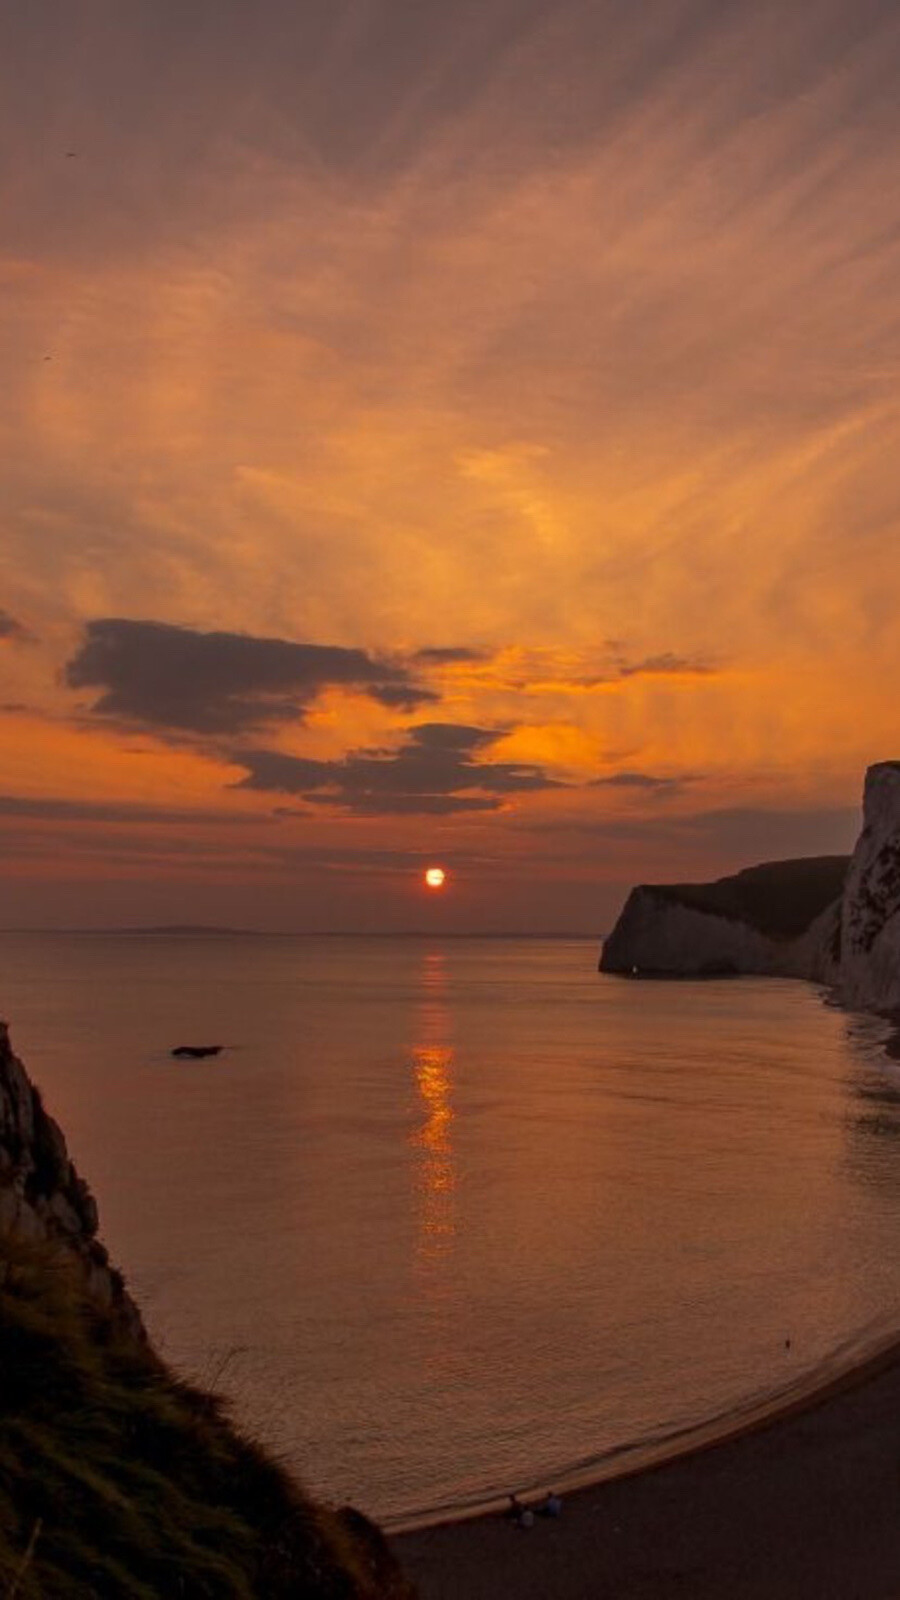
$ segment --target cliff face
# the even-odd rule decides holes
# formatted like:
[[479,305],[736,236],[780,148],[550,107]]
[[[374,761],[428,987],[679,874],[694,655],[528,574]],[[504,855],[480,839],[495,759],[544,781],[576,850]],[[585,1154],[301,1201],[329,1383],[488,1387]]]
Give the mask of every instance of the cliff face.
[[853,1008],[893,1014],[900,1013],[900,761],[871,766],[866,776],[863,830],[851,859],[832,857],[767,864],[711,884],[643,886],[633,890],[602,952],[600,970],[639,976],[689,976],[742,973],[798,977],[833,985],[843,1003]]
[[835,980],[841,891],[848,866],[848,858],[829,857],[764,864],[710,884],[640,886],[632,891],[610,937],[604,942],[600,970],[639,976],[709,976],[741,973],[812,977],[827,983]]
[[852,859],[842,906],[839,990],[844,1003],[855,1008],[887,1012],[900,1011],[900,762],[883,762],[868,769],[864,797],[864,827]]
[[39,1093],[11,1048],[7,1025],[0,1022],[0,1235],[22,1242],[50,1245],[61,1252],[61,1258],[76,1269],[90,1298],[103,1310],[112,1312],[136,1339],[146,1339],[139,1311],[125,1289],[121,1275],[110,1265],[107,1251],[97,1237],[98,1211],[92,1193],[69,1159],[65,1139],[57,1123],[46,1113]]

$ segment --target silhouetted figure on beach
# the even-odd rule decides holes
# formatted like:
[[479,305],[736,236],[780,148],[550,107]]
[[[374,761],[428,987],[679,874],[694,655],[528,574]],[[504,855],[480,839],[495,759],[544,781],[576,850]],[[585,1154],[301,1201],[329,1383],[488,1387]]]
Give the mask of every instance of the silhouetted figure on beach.
[[532,1510],[521,1502],[515,1494],[510,1494],[510,1509],[508,1514],[518,1527],[531,1528],[534,1522],[534,1514]]
[[538,1508],[541,1514],[550,1517],[558,1517],[562,1509],[562,1501],[561,1497],[551,1490]]

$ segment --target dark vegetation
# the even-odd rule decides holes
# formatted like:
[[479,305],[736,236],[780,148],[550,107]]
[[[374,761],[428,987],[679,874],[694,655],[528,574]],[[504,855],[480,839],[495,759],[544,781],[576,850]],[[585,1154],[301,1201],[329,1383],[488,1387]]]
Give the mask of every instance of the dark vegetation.
[[272,1600],[407,1600],[412,1594],[377,1529],[357,1511],[332,1512],[314,1504],[280,1465],[234,1430],[217,1398],[181,1381],[112,1313],[87,1297],[80,1274],[60,1248],[0,1238],[0,1595],[6,1600]]
[[789,940],[800,936],[821,913],[841,896],[849,864],[849,856],[828,856],[763,863],[711,883],[654,885],[651,890],[661,898],[696,910],[744,922],[769,938]]

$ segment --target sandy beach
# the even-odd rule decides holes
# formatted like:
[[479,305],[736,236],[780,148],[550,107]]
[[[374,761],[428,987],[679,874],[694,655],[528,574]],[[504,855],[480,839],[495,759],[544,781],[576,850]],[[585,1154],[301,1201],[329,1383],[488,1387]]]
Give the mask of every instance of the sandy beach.
[[900,1348],[898,1344],[775,1416],[653,1468],[567,1494],[558,1520],[537,1516],[528,1530],[496,1515],[396,1536],[393,1544],[424,1600],[676,1600],[896,1600],[900,1593]]

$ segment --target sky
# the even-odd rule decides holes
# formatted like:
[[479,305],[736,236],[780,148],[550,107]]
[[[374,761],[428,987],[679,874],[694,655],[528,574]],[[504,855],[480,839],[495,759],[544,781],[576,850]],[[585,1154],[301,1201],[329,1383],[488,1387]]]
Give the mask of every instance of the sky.
[[[738,0],[190,0],[39,0],[0,11],[0,925],[55,927],[192,923],[298,930],[605,931],[631,883],[712,877],[764,859],[851,849],[866,764],[898,756],[900,429],[900,13],[884,0],[805,0],[801,6]],[[447,868],[445,890],[428,894],[420,875],[432,863]]]

